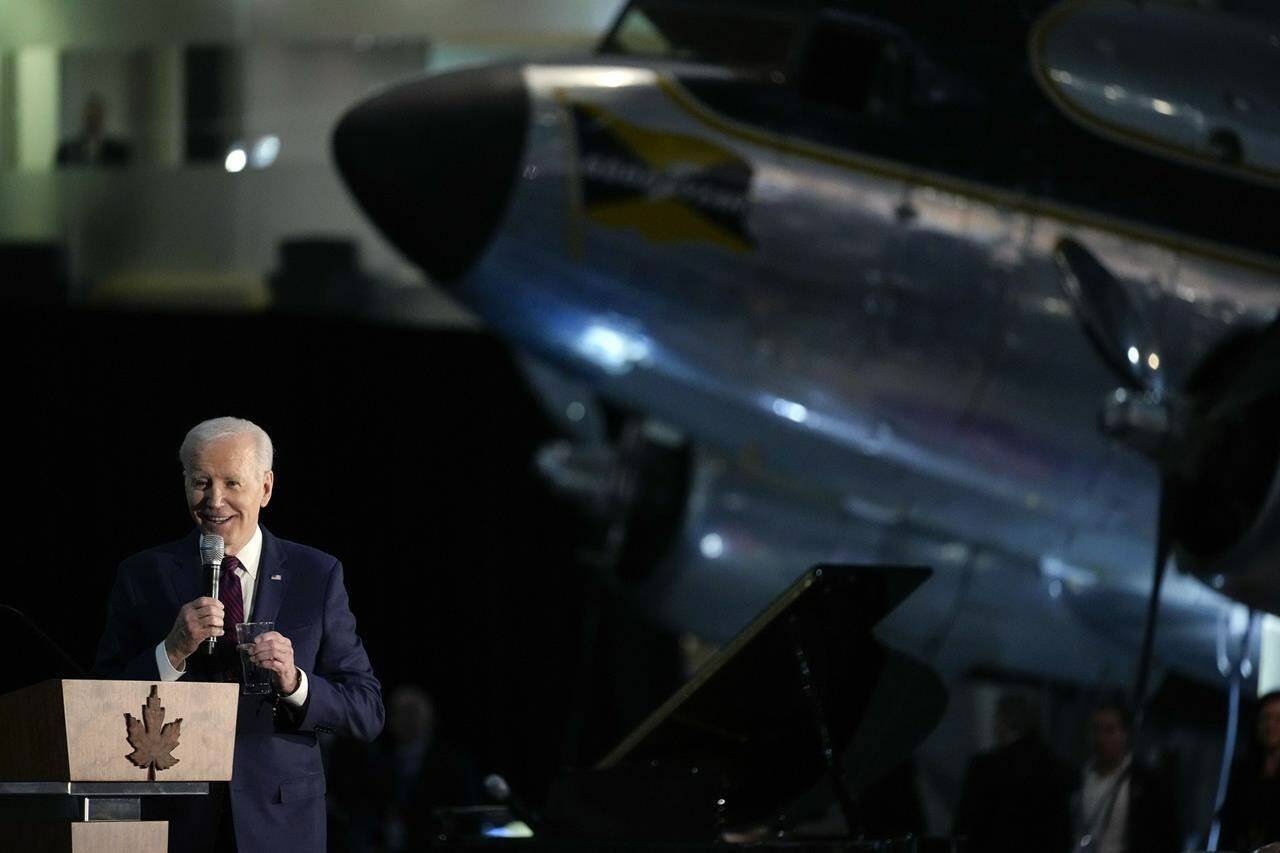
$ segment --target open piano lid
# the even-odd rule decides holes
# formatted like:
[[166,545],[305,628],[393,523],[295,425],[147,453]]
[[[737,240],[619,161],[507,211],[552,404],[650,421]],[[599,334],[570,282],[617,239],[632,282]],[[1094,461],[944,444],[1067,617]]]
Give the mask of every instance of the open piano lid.
[[878,642],[871,629],[932,574],[924,567],[823,565],[809,569],[593,769],[572,774],[553,790],[547,806],[558,835],[695,840],[717,838],[722,830],[771,823],[789,805],[831,773],[825,756],[829,744],[845,789],[854,795],[907,758],[934,727],[945,709],[946,691],[933,671]]

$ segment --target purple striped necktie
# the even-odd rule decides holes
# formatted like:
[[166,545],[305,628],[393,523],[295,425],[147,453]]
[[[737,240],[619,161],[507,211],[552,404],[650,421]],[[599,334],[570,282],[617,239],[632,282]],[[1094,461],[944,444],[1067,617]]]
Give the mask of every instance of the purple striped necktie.
[[219,600],[225,605],[224,626],[225,636],[230,639],[229,646],[234,647],[236,643],[235,625],[244,621],[244,607],[240,580],[235,571],[242,565],[236,556],[226,555],[222,561],[219,589]]

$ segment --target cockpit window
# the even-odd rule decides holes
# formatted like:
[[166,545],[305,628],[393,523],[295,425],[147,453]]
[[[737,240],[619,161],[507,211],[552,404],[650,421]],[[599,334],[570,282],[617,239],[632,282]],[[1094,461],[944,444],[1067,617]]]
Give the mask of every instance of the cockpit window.
[[800,29],[800,17],[773,9],[754,9],[749,5],[722,6],[714,3],[663,2],[659,0],[642,0],[630,3],[600,49],[605,54],[697,62],[748,68],[767,72],[786,69],[794,41]]

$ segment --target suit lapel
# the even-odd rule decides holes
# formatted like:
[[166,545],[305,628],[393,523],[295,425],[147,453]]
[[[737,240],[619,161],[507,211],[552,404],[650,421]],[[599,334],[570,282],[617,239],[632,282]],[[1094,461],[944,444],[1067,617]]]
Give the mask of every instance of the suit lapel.
[[171,555],[175,563],[173,571],[169,575],[171,589],[178,608],[200,596],[207,595],[209,579],[203,576],[198,543],[199,532],[197,528],[187,537],[176,543],[176,549]]
[[277,539],[263,527],[263,548],[256,581],[255,602],[251,617],[254,622],[276,621],[288,585],[289,577],[286,564],[287,560]]

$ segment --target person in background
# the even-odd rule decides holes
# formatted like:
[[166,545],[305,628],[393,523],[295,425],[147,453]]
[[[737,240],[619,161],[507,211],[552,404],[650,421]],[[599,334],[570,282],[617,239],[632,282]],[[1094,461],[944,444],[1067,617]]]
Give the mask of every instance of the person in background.
[[416,684],[400,684],[389,694],[386,732],[366,749],[353,742],[335,745],[333,794],[344,822],[344,849],[352,853],[415,850],[432,844],[433,810],[446,807],[476,805],[485,801],[483,786],[471,760],[439,733],[434,702],[425,690]]
[[1173,790],[1166,780],[1132,755],[1130,740],[1132,717],[1126,706],[1119,700],[1107,700],[1097,705],[1092,715],[1092,757],[1081,773],[1079,789],[1073,798],[1072,807],[1076,850],[1100,853],[1174,853],[1181,849],[1181,834]]
[[113,167],[126,165],[130,162],[132,153],[128,142],[108,135],[106,124],[107,113],[105,99],[95,91],[87,97],[83,108],[81,129],[77,135],[60,143],[57,150],[56,161],[59,167],[75,165],[89,165]]
[[1053,754],[1038,732],[1033,704],[1024,696],[1009,692],[998,700],[995,720],[997,747],[972,757],[967,768],[953,829],[953,835],[968,837],[970,849],[998,853],[1006,851],[1057,851],[1065,849],[1070,839],[1069,801],[1073,775],[1068,766]]
[[1271,691],[1258,700],[1255,750],[1245,756],[1233,770],[1221,816],[1220,849],[1249,851],[1269,843],[1280,842],[1280,691]]

